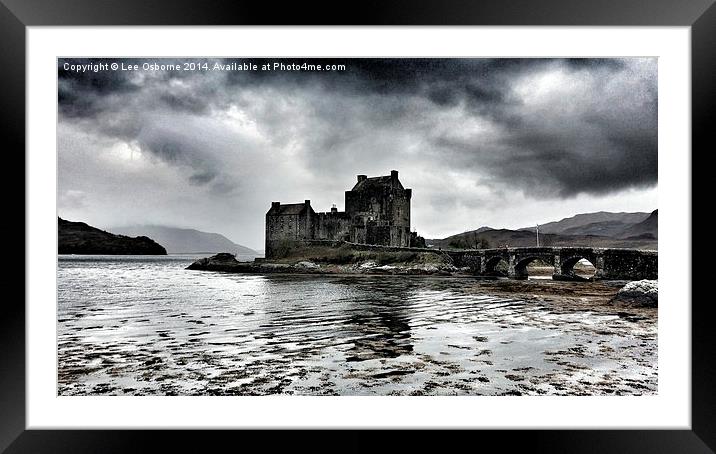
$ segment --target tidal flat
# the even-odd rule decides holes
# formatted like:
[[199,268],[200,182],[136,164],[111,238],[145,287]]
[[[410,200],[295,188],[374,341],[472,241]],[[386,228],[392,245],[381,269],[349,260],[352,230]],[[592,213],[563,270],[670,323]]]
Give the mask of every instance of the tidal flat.
[[658,393],[657,309],[618,306],[608,302],[624,282],[557,282],[546,279],[516,281],[437,276],[259,275],[184,270],[193,257],[60,257],[58,272],[58,395],[601,395],[641,395]]

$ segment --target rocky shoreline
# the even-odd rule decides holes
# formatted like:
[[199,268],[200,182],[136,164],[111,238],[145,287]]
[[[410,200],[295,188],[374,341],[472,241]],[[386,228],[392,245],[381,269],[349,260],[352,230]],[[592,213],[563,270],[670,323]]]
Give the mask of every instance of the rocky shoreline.
[[361,274],[384,275],[426,275],[449,276],[471,276],[468,267],[459,268],[446,263],[437,262],[429,263],[403,263],[381,264],[373,260],[368,260],[356,263],[343,264],[325,263],[319,263],[309,260],[300,260],[282,263],[282,262],[271,263],[259,260],[251,262],[238,262],[233,254],[221,253],[213,256],[197,260],[186,268],[190,270],[215,271],[237,273],[252,273],[256,274],[271,273],[314,274]]

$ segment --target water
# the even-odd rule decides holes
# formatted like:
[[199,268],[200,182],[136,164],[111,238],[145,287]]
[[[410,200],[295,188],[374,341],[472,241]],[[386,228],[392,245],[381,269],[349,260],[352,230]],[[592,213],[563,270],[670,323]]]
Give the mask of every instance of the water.
[[479,282],[469,278],[360,276],[241,275],[184,270],[195,256],[137,257],[97,256],[60,256],[58,272],[58,395],[250,395],[277,394],[324,395],[564,395],[653,394],[657,391],[656,317],[624,317],[618,312],[577,310],[476,292]]

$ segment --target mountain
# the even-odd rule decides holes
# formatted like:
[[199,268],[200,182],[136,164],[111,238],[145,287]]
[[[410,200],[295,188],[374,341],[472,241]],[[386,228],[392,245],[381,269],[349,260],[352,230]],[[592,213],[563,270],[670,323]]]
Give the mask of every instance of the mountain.
[[146,236],[141,236],[134,238],[122,235],[116,235],[99,229],[82,222],[71,222],[58,217],[58,254],[100,254],[133,255],[167,255],[165,248]]
[[490,227],[484,226],[475,230],[474,232],[480,233],[485,231],[494,230],[496,230]]
[[137,226],[115,227],[109,229],[113,232],[126,235],[146,235],[156,239],[165,246],[169,253],[211,253],[228,252],[238,254],[261,255],[254,250],[242,245],[236,244],[221,234],[206,232],[190,229],[151,225],[135,225]]
[[633,225],[621,232],[620,238],[629,239],[658,238],[658,210],[654,210],[649,216],[648,218],[641,222]]
[[[616,235],[633,225],[641,222],[647,219],[651,215],[641,212],[628,213],[622,212],[618,213],[602,212],[580,214],[554,222],[550,222],[539,226],[540,233],[551,234],[586,235],[600,235],[609,236]],[[534,232],[535,226],[518,229]]]
[[[617,248],[657,249],[658,209],[651,213],[618,213],[602,212],[581,214],[539,226],[540,246],[575,246]],[[507,245],[511,247],[521,247],[536,246],[535,227],[524,228],[516,230],[502,229],[492,229],[488,227],[482,227],[476,230],[453,235],[443,239],[427,239],[426,244],[431,247],[452,248],[493,248]]]
[[[604,221],[600,222],[595,222],[584,225],[566,228],[560,232],[560,234],[571,235],[591,235],[606,236],[619,237],[623,231],[633,226],[635,224],[616,221]],[[540,232],[542,232],[542,228],[540,226]]]

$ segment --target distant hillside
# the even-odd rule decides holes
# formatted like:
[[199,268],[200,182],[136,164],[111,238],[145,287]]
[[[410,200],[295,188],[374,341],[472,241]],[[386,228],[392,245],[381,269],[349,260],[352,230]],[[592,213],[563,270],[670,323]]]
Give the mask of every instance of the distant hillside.
[[[553,222],[546,223],[539,226],[540,233],[550,234],[587,235],[598,235],[609,236],[618,235],[623,231],[633,225],[642,222],[650,216],[649,213],[638,212],[630,213],[596,212],[592,213],[579,214],[572,217]],[[521,228],[520,230],[535,231],[535,226]]]
[[58,218],[58,254],[97,254],[120,255],[167,255],[165,248],[146,236],[141,236],[134,238],[110,233],[88,225],[82,222],[73,222]]
[[[567,228],[561,231],[560,234],[567,235],[593,235],[613,237],[619,237],[623,231],[633,226],[635,224],[616,221],[604,221],[600,222],[595,222],[584,225]],[[542,228],[540,225],[540,231],[542,234]]]
[[186,229],[163,226],[137,225],[139,226],[115,227],[109,229],[114,232],[125,235],[146,235],[154,238],[166,247],[168,253],[211,253],[228,252],[238,254],[242,254],[261,255],[254,250],[242,245],[236,244],[221,234],[200,231],[192,229]]
[[[618,213],[602,212],[581,214],[558,221],[540,225],[540,246],[571,246],[658,249],[658,209],[652,213]],[[523,228],[518,230],[500,229],[492,229],[488,227],[482,227],[476,230],[453,235],[443,239],[426,239],[428,246],[446,248],[493,248],[507,245],[511,247],[521,247],[536,246],[535,227]]]
[[641,239],[650,237],[655,239],[658,238],[658,210],[656,210],[651,213],[647,219],[628,228],[621,232],[620,237],[626,239]]
[[[467,232],[455,235],[442,239],[431,239],[426,241],[429,246],[445,248],[493,248],[506,246],[513,247],[523,247],[536,246],[536,236],[534,232],[522,230],[495,229],[478,232]],[[654,238],[635,238],[623,239],[592,235],[568,235],[544,234],[540,233],[540,246],[547,246],[564,247],[569,246],[606,247],[648,249],[657,249],[657,243]]]

